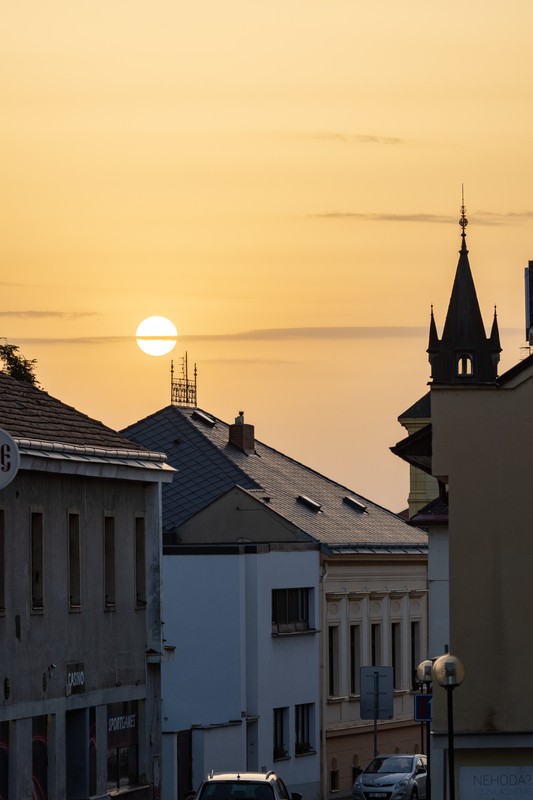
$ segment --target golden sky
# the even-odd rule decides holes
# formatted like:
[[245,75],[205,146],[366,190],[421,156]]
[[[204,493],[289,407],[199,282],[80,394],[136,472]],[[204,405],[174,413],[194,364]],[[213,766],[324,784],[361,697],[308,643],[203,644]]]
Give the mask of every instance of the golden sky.
[[169,403],[169,358],[146,357],[134,344],[139,321],[155,313],[170,318],[181,336],[173,355],[176,365],[186,350],[199,369],[199,404],[229,422],[243,408],[260,439],[396,511],[405,506],[408,469],[387,450],[405,434],[395,418],[425,392],[429,371],[425,352],[430,304],[441,332],[460,246],[461,184],[465,184],[470,261],[486,326],[497,303],[503,348],[502,371],[519,360],[524,337],[523,269],[533,256],[532,61],[533,4],[528,0],[429,3],[423,0],[269,0],[198,0],[189,3],[166,0],[16,0],[0,9],[1,296],[0,333],[38,363],[38,378],[49,393],[118,429]]

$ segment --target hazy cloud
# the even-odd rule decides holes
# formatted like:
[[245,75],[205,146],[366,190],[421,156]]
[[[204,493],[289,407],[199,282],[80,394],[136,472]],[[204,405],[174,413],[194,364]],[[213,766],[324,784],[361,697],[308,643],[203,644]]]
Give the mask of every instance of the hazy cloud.
[[[260,329],[222,334],[178,335],[177,342],[235,342],[264,341],[277,342],[303,340],[335,340],[392,339],[414,337],[427,337],[429,328],[429,320],[428,325],[416,326],[356,326],[334,327],[307,327]],[[13,339],[14,344],[64,345],[103,345],[131,343],[135,341],[135,336],[96,336],[55,338],[51,337],[26,337]],[[500,331],[517,334],[522,328],[505,328]],[[257,359],[249,359],[255,363]]]
[[[347,212],[324,212],[311,215],[316,218],[329,219],[349,219],[374,222],[402,222],[459,224],[459,215],[442,215],[421,213],[405,214],[362,212]],[[518,224],[533,220],[533,211],[512,212],[502,213],[480,211],[466,216],[477,225],[483,225],[487,226],[496,225]]]
[[359,144],[395,145],[404,143],[406,141],[399,138],[367,134],[349,134],[337,132],[321,132],[317,133],[307,134],[307,138],[336,141]]
[[306,327],[261,329],[225,334],[183,336],[179,338],[188,341],[283,341],[301,339],[342,339],[381,338],[401,336],[416,336],[427,332],[427,327],[407,326],[391,326],[387,327],[373,326],[346,326],[344,327]]
[[95,315],[95,312],[74,312],[52,311],[24,310],[16,310],[12,311],[0,311],[0,317],[15,318],[27,318],[35,319],[44,318],[67,319],[71,320]]

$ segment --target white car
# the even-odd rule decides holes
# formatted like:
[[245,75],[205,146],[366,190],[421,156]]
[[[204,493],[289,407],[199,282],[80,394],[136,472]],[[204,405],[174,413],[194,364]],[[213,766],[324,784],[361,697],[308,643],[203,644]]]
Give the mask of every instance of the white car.
[[425,800],[426,796],[427,762],[426,756],[421,754],[391,754],[376,756],[360,774],[353,785],[352,800]]
[[282,779],[272,771],[264,773],[247,772],[233,773],[210,773],[206,780],[202,782],[194,800],[302,800],[302,795],[297,792],[289,793]]

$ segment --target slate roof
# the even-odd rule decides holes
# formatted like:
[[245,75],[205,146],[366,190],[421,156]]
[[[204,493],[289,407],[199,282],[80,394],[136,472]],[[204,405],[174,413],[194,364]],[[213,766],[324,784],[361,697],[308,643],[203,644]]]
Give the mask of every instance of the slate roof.
[[18,381],[0,370],[0,427],[7,431],[15,440],[28,440],[32,442],[52,442],[84,447],[103,448],[115,450],[144,451],[139,444],[131,441],[112,429],[54,398],[44,391],[24,382]]
[[[125,428],[122,433],[149,448],[166,452],[169,463],[178,470],[172,484],[163,485],[163,526],[165,531],[171,531],[236,485],[250,491],[306,534],[324,545],[345,551],[383,548],[427,551],[427,536],[425,532],[408,524],[397,515],[255,439],[255,454],[247,455],[229,442],[229,426],[221,420],[199,409],[169,406]],[[301,495],[306,496],[319,505],[320,511],[314,510],[297,498]],[[353,498],[357,504],[347,504],[345,497]]]

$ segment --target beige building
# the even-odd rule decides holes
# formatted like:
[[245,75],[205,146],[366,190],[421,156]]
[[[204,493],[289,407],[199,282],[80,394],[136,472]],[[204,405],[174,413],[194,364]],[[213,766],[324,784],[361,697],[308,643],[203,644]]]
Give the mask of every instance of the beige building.
[[[431,421],[423,431],[399,443],[393,450],[411,464],[429,471],[439,482],[441,496],[414,515],[413,520],[429,530],[430,623],[430,657],[437,657],[447,648],[464,663],[467,677],[453,692],[455,796],[462,798],[494,797],[519,798],[531,796],[533,781],[533,691],[528,668],[533,648],[527,625],[533,614],[533,601],[529,587],[532,548],[531,523],[527,499],[533,480],[531,445],[533,438],[533,356],[528,357],[503,375],[498,377],[499,336],[495,317],[490,337],[486,337],[470,269],[465,238],[466,220],[462,213],[462,246],[442,340],[437,335],[434,319],[431,323],[429,353],[432,366]],[[445,691],[434,683],[431,767],[433,800],[449,796],[449,722]]]

